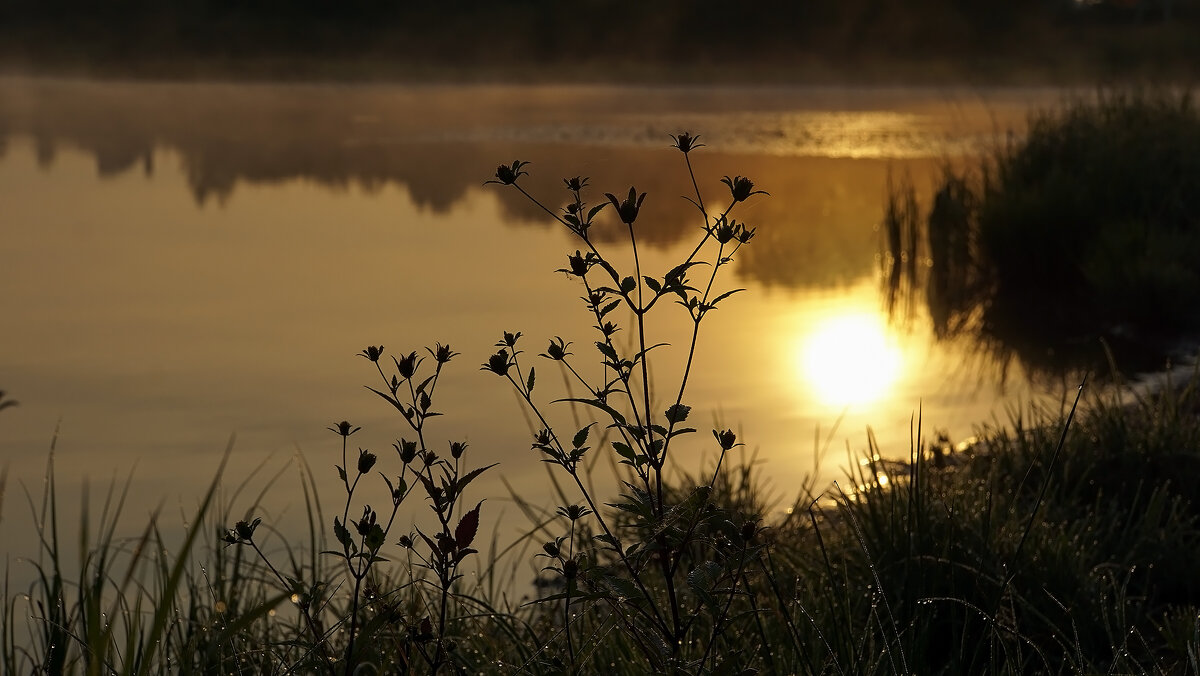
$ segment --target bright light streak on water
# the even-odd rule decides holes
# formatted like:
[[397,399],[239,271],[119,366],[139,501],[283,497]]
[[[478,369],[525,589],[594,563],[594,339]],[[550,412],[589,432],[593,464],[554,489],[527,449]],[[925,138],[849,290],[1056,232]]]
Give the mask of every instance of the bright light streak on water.
[[903,363],[901,349],[888,334],[885,323],[879,314],[852,310],[820,319],[802,339],[798,361],[803,381],[821,403],[830,406],[869,405],[887,395],[902,373]]

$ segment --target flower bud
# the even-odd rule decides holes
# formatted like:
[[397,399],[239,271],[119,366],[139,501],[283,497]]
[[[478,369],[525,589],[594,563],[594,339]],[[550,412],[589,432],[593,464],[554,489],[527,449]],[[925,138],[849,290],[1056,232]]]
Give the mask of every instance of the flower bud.
[[398,371],[403,380],[412,378],[415,373],[420,361],[415,351],[400,359],[395,360]]
[[697,143],[699,136],[693,136],[687,132],[683,132],[677,136],[670,135],[674,142],[674,147],[686,154],[692,150],[699,147],[703,147],[704,144]]
[[417,454],[417,443],[403,439],[392,445],[397,451],[403,463],[407,465],[415,459]]
[[354,427],[347,421],[344,420],[328,428],[326,428],[343,437],[347,437],[361,429],[360,427]]
[[486,183],[499,183],[503,185],[510,185],[515,184],[518,178],[522,175],[527,175],[527,172],[523,171],[522,167],[530,163],[517,160],[510,165],[499,165],[495,174],[495,179],[487,181]]
[[618,200],[612,193],[606,193],[606,196],[615,207],[622,222],[628,225],[632,225],[636,219],[639,213],[641,204],[646,196],[646,193],[637,194],[635,188],[631,187],[627,198],[623,200]]
[[590,262],[577,250],[574,255],[569,256],[569,267],[571,274],[582,277],[586,275],[590,267]]
[[255,531],[261,522],[261,518],[255,518],[252,522],[242,521],[237,522],[234,529],[234,533],[239,541],[248,541],[252,540]]
[[753,181],[746,177],[738,176],[731,179],[728,175],[720,181],[729,187],[734,202],[739,202],[744,201],[754,194],[770,194],[760,190],[755,191]]
[[364,449],[360,449],[360,453],[357,464],[358,474],[367,474],[375,464],[377,459],[376,455]]
[[489,358],[488,362],[482,365],[481,370],[488,370],[502,377],[507,375],[511,365],[508,353],[506,349],[501,349]]
[[438,364],[445,364],[458,354],[452,351],[449,345],[443,345],[440,343],[436,343],[436,349],[430,350]]
[[740,534],[743,541],[750,542],[754,537],[757,532],[757,523],[753,521],[746,521],[741,527]]

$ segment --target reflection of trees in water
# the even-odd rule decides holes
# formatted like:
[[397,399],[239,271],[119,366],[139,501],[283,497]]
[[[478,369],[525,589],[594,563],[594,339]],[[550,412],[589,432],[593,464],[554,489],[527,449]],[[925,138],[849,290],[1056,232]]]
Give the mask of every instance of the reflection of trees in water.
[[[470,116],[437,96],[426,107],[411,93],[385,97],[386,89],[239,88],[219,86],[144,86],[77,83],[56,86],[32,84],[22,89],[0,87],[0,138],[26,134],[33,138],[39,165],[50,167],[60,146],[73,146],[93,155],[101,177],[138,169],[152,175],[155,149],[178,153],[182,171],[198,205],[227,199],[241,183],[268,184],[301,179],[335,191],[353,187],[370,192],[391,184],[405,188],[417,207],[445,214],[487,179],[500,161],[531,160],[531,175],[522,183],[550,205],[568,201],[560,179],[577,175],[591,177],[588,201],[600,204],[606,191],[622,195],[632,183],[649,194],[639,220],[641,242],[660,247],[673,245],[704,223],[695,207],[681,197],[692,193],[690,181],[665,137],[661,148],[588,147],[517,140],[480,142],[457,138],[445,128],[471,128]],[[878,222],[888,164],[878,160],[844,160],[721,154],[705,149],[693,157],[709,211],[718,212],[728,204],[729,192],[718,180],[725,174],[749,176],[772,197],[752,202],[741,212],[762,242],[740,255],[739,273],[765,284],[789,287],[838,285],[869,275],[877,244],[871,228]],[[544,213],[514,193],[498,195],[505,222],[551,226]],[[489,101],[514,108],[496,113],[522,122],[527,112],[510,96]],[[622,228],[598,228],[594,235],[602,242],[625,238]]]

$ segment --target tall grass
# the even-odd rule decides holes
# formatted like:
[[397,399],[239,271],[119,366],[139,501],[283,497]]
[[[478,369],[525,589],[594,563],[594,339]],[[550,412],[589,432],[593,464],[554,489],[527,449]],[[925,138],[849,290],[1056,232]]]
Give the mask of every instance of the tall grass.
[[[531,521],[528,535],[504,549],[479,528],[488,503],[471,485],[488,467],[473,467],[466,443],[440,440],[452,428],[437,381],[458,355],[446,346],[394,354],[377,345],[362,350],[382,403],[396,411],[403,434],[384,457],[350,444],[358,428],[344,420],[331,426],[343,499],[327,511],[305,466],[299,475],[308,529],[307,542],[287,541],[276,526],[253,516],[258,501],[236,488],[227,504],[217,505],[220,467],[179,543],[169,542],[156,515],[134,539],[116,534],[125,489],[109,490],[94,534],[88,506],[79,518],[80,561],[70,565],[63,545],[53,465],[48,465],[44,493],[29,500],[41,538],[32,587],[6,591],[1,658],[5,673],[151,673],[880,674],[1200,673],[1200,588],[1193,564],[1200,559],[1200,430],[1197,381],[1128,403],[1096,393],[1078,418],[1079,396],[1055,409],[1029,409],[1002,426],[982,427],[970,448],[948,451],[942,439],[930,444],[918,414],[906,460],[889,462],[870,436],[860,460],[828,492],[804,485],[787,512],[777,512],[764,496],[757,466],[731,430],[713,429],[714,462],[690,469],[678,460],[690,437],[687,383],[696,351],[713,309],[732,295],[719,276],[755,230],[732,220],[731,211],[758,193],[746,178],[725,176],[718,208],[695,178],[692,153],[702,145],[685,133],[675,138],[699,224],[694,252],[667,272],[642,270],[637,252],[639,208],[646,196],[635,191],[588,205],[585,178],[566,179],[567,206],[554,209],[528,189],[524,161],[501,165],[493,182],[525,194],[579,239],[562,271],[583,287],[583,311],[597,338],[585,348],[551,337],[536,359],[525,351],[520,332],[504,332],[482,370],[515,390],[541,427],[525,461],[549,464],[557,506],[518,502]],[[507,557],[530,554],[541,569],[532,603],[510,605],[499,572]],[[629,234],[628,275],[588,235],[604,216]],[[674,348],[656,341],[652,319],[667,311],[685,313],[693,330]],[[598,457],[620,468],[622,483],[618,496],[596,495],[586,474]],[[587,395],[556,394],[545,381],[547,370],[573,377]],[[655,380],[656,366],[674,357],[683,376],[674,383]],[[409,524],[398,515],[405,501],[421,501],[431,512]],[[585,424],[556,425],[564,405],[593,415]],[[383,506],[364,502],[368,481],[386,489]],[[247,516],[228,529],[235,502]],[[480,561],[483,540],[492,539],[492,557]],[[476,578],[463,574],[471,562],[482,571]]]
[[[917,202],[910,185],[900,184],[891,193],[887,232],[919,232],[928,246],[928,280],[918,280],[938,335],[972,335],[1003,354],[1013,355],[1036,369],[1097,368],[1105,364],[1104,342],[1116,353],[1123,368],[1160,367],[1165,353],[1200,330],[1200,317],[1194,301],[1200,291],[1200,175],[1200,115],[1190,94],[1166,90],[1102,90],[1092,98],[1082,98],[1034,114],[1022,139],[1011,138],[974,167],[947,170],[925,216],[901,207]],[[897,268],[890,288],[903,290],[900,280],[911,280]]]

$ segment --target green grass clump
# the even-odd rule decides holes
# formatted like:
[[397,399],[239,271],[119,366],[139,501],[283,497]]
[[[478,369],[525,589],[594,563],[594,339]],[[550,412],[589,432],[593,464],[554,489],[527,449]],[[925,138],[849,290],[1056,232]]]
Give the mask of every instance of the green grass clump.
[[[910,213],[905,224],[891,218],[889,229],[925,233],[930,266],[925,298],[939,333],[973,332],[993,346],[1012,353],[1034,367],[1095,366],[1103,363],[1102,338],[1115,350],[1123,367],[1159,366],[1164,352],[1200,330],[1200,316],[1194,301],[1200,291],[1200,159],[1200,114],[1189,94],[1163,90],[1107,91],[1032,115],[1025,137],[1009,141],[971,170],[948,170],[923,222]],[[893,205],[914,199],[899,189],[892,194]]]
[[[906,658],[912,673],[1195,673],[1194,655],[1200,628],[1200,584],[1189,570],[1200,555],[1200,502],[1196,501],[1197,462],[1200,458],[1200,426],[1195,415],[1198,401],[1194,383],[1129,405],[1098,399],[1083,417],[1069,424],[1068,411],[1035,410],[1013,417],[1006,426],[980,429],[980,440],[962,453],[915,452],[910,462],[897,467],[868,461],[852,479],[866,489],[838,496],[836,509],[813,512],[810,529],[797,530],[810,546],[784,551],[799,558],[791,562],[816,626],[839,638],[829,642],[841,665],[869,656],[863,636],[873,635],[878,645]],[[814,548],[827,552],[827,560],[813,557]],[[855,627],[847,633],[828,627]]]
[[[687,386],[702,328],[736,289],[723,289],[720,274],[755,231],[730,217],[737,205],[761,193],[748,178],[725,176],[719,208],[703,195],[691,166],[697,138],[684,133],[676,138],[699,223],[696,248],[680,264],[660,274],[642,269],[638,251],[639,192],[587,204],[584,178],[566,178],[567,204],[555,210],[524,188],[527,162],[500,165],[492,182],[521,193],[571,232],[580,244],[560,271],[579,284],[593,342],[584,348],[555,336],[535,358],[518,332],[504,332],[480,370],[513,388],[537,426],[527,460],[548,465],[553,508],[517,499],[531,521],[529,533],[504,549],[480,527],[488,504],[472,482],[491,467],[474,467],[467,444],[440,436],[450,413],[438,381],[459,355],[445,345],[395,355],[374,344],[361,351],[376,382],[368,388],[396,413],[401,436],[383,457],[349,442],[359,429],[345,420],[328,428],[338,438],[342,500],[328,517],[306,466],[300,474],[309,538],[290,542],[280,527],[255,516],[257,499],[229,529],[245,483],[218,509],[219,471],[179,544],[166,539],[157,518],[130,541],[115,535],[124,494],[110,491],[93,540],[86,498],[79,531],[81,559],[70,563],[61,542],[53,468],[40,503],[30,500],[42,540],[32,586],[16,593],[7,587],[0,653],[5,673],[632,674],[997,674],[1200,673],[1200,587],[1193,566],[1200,557],[1200,407],[1195,383],[1126,405],[1100,396],[1076,419],[1077,404],[1015,417],[1007,426],[980,429],[980,441],[961,453],[915,441],[905,462],[885,461],[871,439],[863,461],[828,493],[806,487],[787,513],[772,513],[755,463],[733,452],[742,445],[730,429],[712,429],[713,464],[691,471],[678,458],[694,446]],[[627,275],[591,237],[592,227],[616,227],[628,234]],[[692,328],[677,347],[653,341],[654,319],[669,310],[686,316]],[[599,462],[612,466],[620,482],[617,496],[596,495],[590,475]],[[533,561],[537,580],[503,581],[501,571],[513,556]],[[509,602],[513,583],[536,590],[528,604]],[[426,516],[407,523],[400,506],[415,502]],[[651,377],[655,372],[682,373],[674,383]],[[546,371],[573,382],[564,393]]]

